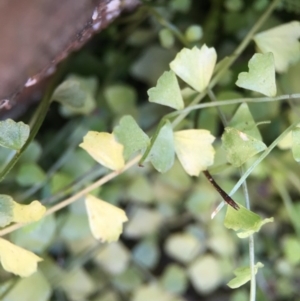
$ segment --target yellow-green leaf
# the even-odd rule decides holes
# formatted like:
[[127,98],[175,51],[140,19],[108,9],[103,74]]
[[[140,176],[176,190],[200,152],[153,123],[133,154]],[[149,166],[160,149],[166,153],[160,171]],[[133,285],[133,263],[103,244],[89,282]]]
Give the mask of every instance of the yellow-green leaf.
[[0,227],[4,227],[9,224],[13,221],[13,212],[14,202],[12,198],[10,196],[6,195],[0,195]]
[[260,141],[262,141],[262,137],[248,106],[247,103],[242,103],[238,108],[235,113],[228,126],[236,129]]
[[62,114],[66,117],[76,115],[87,115],[91,113],[95,109],[96,105],[96,101],[94,96],[97,88],[97,81],[95,77],[84,78],[76,75],[72,75],[59,85],[56,89],[53,94],[52,99],[62,104],[63,105],[60,110]]
[[35,184],[39,184],[44,181],[45,181],[46,177],[46,175],[42,168],[37,164],[33,162],[29,162],[28,164],[27,162],[22,164],[16,176],[16,181],[22,186],[30,186]]
[[162,173],[166,172],[173,166],[175,157],[174,144],[174,138],[173,131],[171,123],[167,120],[164,124],[160,129],[157,135],[153,137],[151,143],[152,143],[150,151],[147,156],[142,162],[146,162],[150,161],[156,170]]
[[128,85],[122,84],[115,84],[105,88],[103,93],[108,105],[108,106],[114,114],[124,115],[125,114],[130,114],[130,115],[134,114],[136,109],[137,93],[133,87]]
[[0,146],[7,148],[16,150],[20,150],[27,140],[29,136],[30,130],[29,126],[28,125],[23,123],[24,122],[16,122],[10,119],[8,119],[4,121],[0,121]]
[[97,198],[92,195],[88,195],[85,200],[91,231],[94,237],[104,242],[110,242],[117,241],[123,229],[123,223],[127,221],[127,217],[125,213],[122,209],[116,207],[102,200]]
[[187,173],[192,176],[199,176],[200,172],[207,169],[207,167],[213,164],[215,151],[211,144],[214,142],[215,137],[211,135],[209,131],[203,130],[192,129],[190,130],[185,130],[174,133],[174,137],[175,151],[177,155],[180,162]]
[[210,81],[216,62],[217,56],[216,52],[214,48],[208,48],[205,44],[200,48],[194,47],[191,49],[184,48],[179,52],[174,60],[170,63],[170,67],[175,73],[178,76],[198,92],[202,92],[208,85]]
[[262,219],[259,215],[247,209],[240,204],[238,204],[240,208],[236,210],[230,206],[227,206],[227,210],[225,218],[224,224],[226,228],[235,230],[236,231],[241,231],[237,233],[238,237],[243,238],[248,237],[256,232],[258,232],[263,225],[270,222],[273,222],[273,218]]
[[[234,274],[237,276],[231,280],[227,285],[231,288],[233,289],[237,288],[250,281],[251,277],[251,271],[249,266],[244,266],[246,267],[240,267],[234,270]],[[254,271],[256,275],[257,274],[258,268],[262,268],[264,266],[262,263],[258,262],[254,267]]]
[[83,142],[79,146],[85,150],[98,162],[104,166],[110,169],[114,170],[118,170],[124,167],[123,149],[123,145],[117,142],[113,134],[102,132],[89,131],[84,137]]
[[31,204],[25,205],[19,204],[15,202],[13,209],[13,221],[16,222],[23,223],[34,222],[40,220],[44,215],[46,211],[46,207],[42,205],[39,201],[36,200],[30,203]]
[[299,238],[295,235],[285,235],[282,241],[283,241],[282,248],[284,255],[285,259],[294,267],[295,267],[299,264],[300,260],[300,243]]
[[[36,253],[40,254],[46,250],[53,241],[57,233],[56,230],[56,222],[54,214],[51,214],[44,217],[38,221],[27,225],[15,231],[10,234],[10,241],[15,244],[30,251],[36,252]],[[67,226],[64,224],[64,228]],[[72,230],[74,231],[74,227]]]
[[0,257],[1,263],[4,269],[9,272],[13,273],[22,277],[26,277],[29,276],[36,271],[37,267],[37,263],[43,259],[33,253],[17,246],[4,239],[0,238]]
[[145,149],[149,143],[149,138],[143,131],[139,126],[132,116],[126,115],[121,118],[118,126],[115,127],[113,133],[117,139],[124,147],[123,154],[126,161],[129,158],[138,151]]
[[167,28],[162,28],[159,32],[159,37],[160,43],[163,48],[169,49],[173,47],[175,40],[175,38],[173,32]]
[[191,25],[187,28],[185,32],[185,36],[187,40],[187,41],[192,42],[196,42],[200,40],[203,36],[203,28],[201,26],[194,24],[196,25]]
[[1,290],[1,301],[21,301],[19,300],[26,301],[46,301],[51,300],[52,288],[48,280],[45,276],[41,271],[37,271],[28,277],[16,279],[16,277],[11,277],[10,280],[14,283],[10,283],[8,289],[4,294]]
[[148,90],[149,101],[174,108],[174,109],[179,110],[184,108],[184,104],[176,76],[173,71],[166,71],[158,80],[156,87],[152,88]]
[[299,41],[300,35],[300,21],[292,21],[294,22],[287,23],[257,34],[254,36],[254,40],[260,52],[265,53],[272,52],[274,56],[275,62],[275,67],[277,72],[286,72],[290,64],[297,62],[300,58],[300,45]]
[[249,68],[249,72],[241,72],[238,77],[236,85],[243,88],[258,92],[270,97],[274,97],[277,91],[276,87],[274,58],[271,52],[263,54],[257,53],[253,55],[248,64]]
[[227,161],[236,167],[239,167],[244,164],[247,160],[267,148],[265,144],[261,141],[235,128],[227,127],[224,132],[222,136],[222,140],[223,146],[227,153]]
[[0,227],[3,227],[13,222],[25,223],[38,221],[45,215],[46,209],[40,202],[34,201],[27,205],[20,204],[14,201],[10,196],[6,195],[0,195]]

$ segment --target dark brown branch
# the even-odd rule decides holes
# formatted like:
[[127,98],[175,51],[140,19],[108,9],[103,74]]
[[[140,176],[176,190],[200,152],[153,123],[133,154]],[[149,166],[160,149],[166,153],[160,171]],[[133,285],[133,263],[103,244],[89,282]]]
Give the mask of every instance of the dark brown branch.
[[214,187],[221,196],[225,202],[236,210],[237,210],[240,208],[238,204],[220,187],[215,181],[212,177],[210,173],[206,170],[207,171],[203,171],[204,174],[209,181]]

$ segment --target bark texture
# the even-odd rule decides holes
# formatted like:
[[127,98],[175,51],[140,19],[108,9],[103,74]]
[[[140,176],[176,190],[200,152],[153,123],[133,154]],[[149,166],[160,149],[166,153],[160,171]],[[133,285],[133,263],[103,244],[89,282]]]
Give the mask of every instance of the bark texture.
[[8,110],[22,99],[22,95],[31,94],[34,90],[33,86],[38,83],[46,77],[54,73],[57,64],[69,55],[72,51],[77,49],[84,45],[93,34],[100,31],[116,18],[124,9],[133,7],[137,4],[137,0],[31,0],[0,0],[0,106],[1,110]]

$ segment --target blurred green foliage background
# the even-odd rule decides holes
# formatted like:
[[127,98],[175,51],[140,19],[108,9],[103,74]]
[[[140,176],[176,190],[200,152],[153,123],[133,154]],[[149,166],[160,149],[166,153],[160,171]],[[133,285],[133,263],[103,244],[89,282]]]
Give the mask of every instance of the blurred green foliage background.
[[[225,211],[221,211],[212,221],[210,215],[220,201],[220,197],[203,175],[195,179],[187,176],[177,161],[172,169],[164,174],[158,174],[150,165],[136,166],[96,191],[96,195],[125,209],[129,218],[120,241],[109,244],[100,244],[91,236],[83,201],[78,201],[67,208],[10,234],[9,239],[16,244],[40,255],[44,260],[39,266],[39,271],[29,278],[18,278],[0,270],[2,300],[61,300],[120,301],[124,300],[143,301],[169,301],[220,300],[243,301],[249,299],[249,284],[233,291],[225,285],[231,279],[235,268],[249,263],[248,242],[237,238],[234,232],[226,229],[223,224]],[[131,114],[144,130],[151,134],[163,115],[171,110],[147,101],[147,90],[155,85],[158,78],[168,68],[168,64],[182,47],[200,46],[205,43],[216,48],[219,60],[231,54],[267,7],[270,1],[216,0],[208,1],[177,0],[146,1],[133,14],[123,16],[98,35],[84,48],[68,59],[68,76],[75,74],[85,85],[87,104],[92,104],[87,111],[73,112],[58,104],[52,105],[41,131],[14,168],[1,184],[1,194],[9,194],[20,203],[37,199],[47,206],[53,205],[86,186],[107,172],[78,146],[88,130],[111,131],[122,115]],[[255,252],[257,260],[263,262],[265,266],[257,275],[257,300],[300,300],[300,217],[299,195],[300,191],[299,166],[293,159],[290,151],[277,148],[255,169],[248,180],[252,210],[264,217],[274,216],[276,222],[265,225],[255,237]],[[209,130],[218,138],[214,144],[217,151],[215,163],[211,170],[216,180],[225,191],[229,192],[239,178],[239,171],[227,164],[220,139],[223,129],[217,110],[213,108],[191,113],[184,122],[188,125]],[[269,145],[292,121],[299,119],[299,105],[273,102],[249,105],[255,121],[272,121],[260,126],[264,142]],[[237,88],[235,82],[239,72],[247,70],[248,61],[255,51],[253,42],[224,76],[214,91],[218,100],[251,96],[256,94]],[[299,1],[284,1],[266,22],[261,30],[294,20],[299,20],[300,10]],[[299,92],[300,64],[298,63],[277,78],[278,95]],[[229,121],[237,106],[227,106],[221,111]],[[8,154],[5,149],[0,150],[0,165],[4,164]],[[245,203],[241,190],[234,195],[235,202]]]

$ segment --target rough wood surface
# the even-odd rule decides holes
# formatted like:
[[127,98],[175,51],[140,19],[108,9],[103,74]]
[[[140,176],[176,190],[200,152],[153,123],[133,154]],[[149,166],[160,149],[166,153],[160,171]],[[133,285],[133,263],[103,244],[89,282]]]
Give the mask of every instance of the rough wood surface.
[[44,78],[55,71],[56,65],[67,56],[72,51],[81,47],[95,32],[100,31],[119,15],[123,9],[137,4],[137,0],[128,0],[124,1],[118,0],[0,0],[0,107],[8,109],[17,103],[20,94],[26,93],[26,89],[34,85]]

